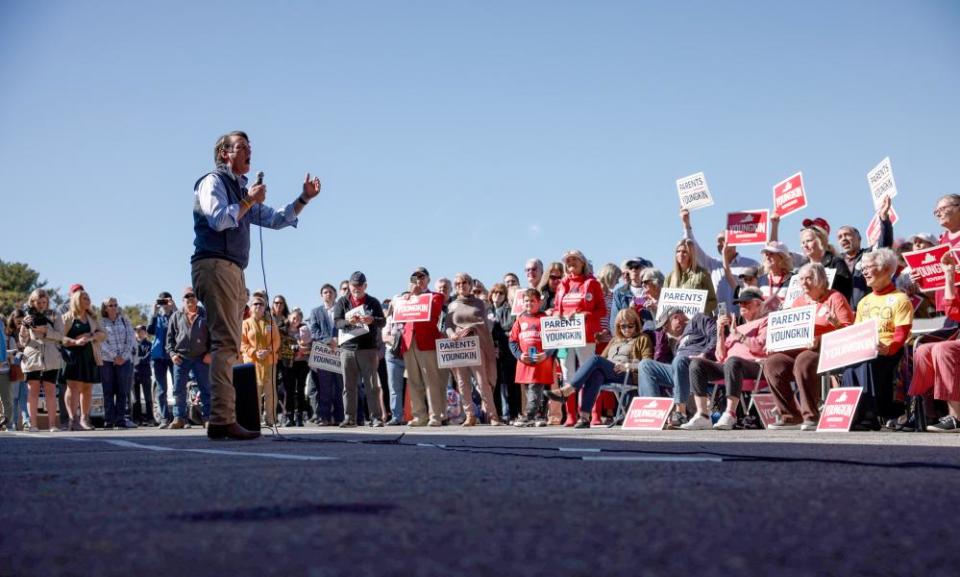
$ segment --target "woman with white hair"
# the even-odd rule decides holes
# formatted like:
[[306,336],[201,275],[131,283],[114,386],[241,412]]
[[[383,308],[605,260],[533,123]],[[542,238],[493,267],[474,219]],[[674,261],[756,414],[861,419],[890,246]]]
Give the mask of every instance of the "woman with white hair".
[[758,285],[764,297],[764,305],[768,311],[778,310],[784,306],[784,302],[792,276],[793,268],[793,262],[790,251],[785,244],[777,241],[770,241],[761,250],[761,257],[763,266],[762,273],[758,278]]
[[896,288],[892,280],[899,260],[891,249],[878,249],[865,254],[861,261],[864,277],[872,292],[861,299],[857,307],[855,322],[876,321],[878,329],[878,355],[875,359],[847,367],[843,374],[843,386],[859,386],[864,392],[860,407],[858,429],[880,430],[881,424],[897,417],[900,410],[894,402],[894,380],[897,374],[897,367],[903,355],[903,348],[911,332],[913,320],[913,308],[907,296]]
[[[567,318],[579,314],[584,314],[585,330],[585,346],[567,349],[561,365],[564,382],[569,383],[573,377],[577,360],[582,365],[595,355],[598,336],[602,335],[604,321],[608,315],[601,284],[593,275],[586,257],[578,250],[571,250],[564,253],[562,259],[565,275],[558,286],[554,304],[553,315]],[[577,421],[577,396],[573,395],[566,400],[567,418],[565,426],[574,426]]]
[[[792,303],[792,308],[815,305],[814,344],[808,348],[768,354],[763,366],[763,371],[779,411],[777,422],[769,426],[771,430],[786,429],[816,430],[819,417],[821,386],[817,369],[819,357],[821,335],[834,330],[848,326],[853,323],[854,313],[843,295],[829,288],[825,267],[818,263],[807,263],[796,273],[805,292]],[[790,381],[796,383],[800,399],[799,408]]]

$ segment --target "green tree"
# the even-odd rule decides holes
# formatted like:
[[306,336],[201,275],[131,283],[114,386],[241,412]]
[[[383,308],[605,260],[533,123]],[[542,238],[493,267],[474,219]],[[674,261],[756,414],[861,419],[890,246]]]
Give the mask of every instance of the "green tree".
[[13,262],[6,262],[0,259],[0,313],[7,316],[17,307],[23,306],[31,291],[37,288],[44,288],[48,282],[39,280],[40,274],[25,263]]
[[122,307],[122,314],[135,326],[142,324],[147,326],[149,319],[150,310],[147,304],[138,304],[134,305],[127,305]]

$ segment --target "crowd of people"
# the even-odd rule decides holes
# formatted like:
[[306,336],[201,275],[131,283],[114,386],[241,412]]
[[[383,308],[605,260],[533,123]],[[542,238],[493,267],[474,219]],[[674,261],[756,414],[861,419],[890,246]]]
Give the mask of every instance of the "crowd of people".
[[[596,267],[581,251],[571,250],[552,263],[531,257],[524,266],[524,280],[510,272],[489,286],[465,272],[433,282],[425,266],[413,270],[403,291],[382,301],[369,293],[366,273],[358,271],[336,286],[322,285],[319,307],[291,309],[283,296],[254,291],[245,303],[238,361],[255,365],[262,421],[265,426],[424,427],[492,425],[590,427],[610,422],[616,402],[600,389],[607,383],[633,383],[641,396],[673,398],[668,427],[682,430],[733,429],[748,421],[743,401],[745,383],[768,386],[778,410],[770,429],[816,430],[823,401],[822,375],[817,372],[821,335],[861,322],[878,322],[877,357],[835,373],[832,384],[863,389],[854,427],[861,430],[909,430],[914,407],[922,407],[932,432],[960,432],[960,342],[955,338],[960,309],[956,288],[960,247],[960,194],[940,197],[933,212],[941,231],[939,236],[923,233],[896,240],[887,197],[879,208],[880,236],[876,246],[866,248],[856,227],[840,226],[831,245],[832,228],[825,218],[805,219],[796,239],[801,251],[792,252],[781,235],[779,218],[772,216],[769,241],[759,249],[759,262],[726,243],[723,231],[716,238],[716,255],[709,254],[696,238],[689,211],[681,211],[682,235],[666,274],[643,256]],[[183,289],[179,306],[170,292],[160,292],[147,325],[133,326],[111,296],[95,307],[82,284],[72,285],[68,303],[54,311],[48,294],[39,288],[4,320],[0,346],[0,426],[5,430],[91,430],[94,384],[101,384],[103,428],[207,426],[211,413],[211,335],[205,310],[192,286]],[[767,352],[767,316],[775,310],[812,305],[815,311],[815,344],[798,350]],[[940,259],[946,282],[942,291],[924,293],[918,287],[919,272],[908,269],[902,253],[943,244],[954,247]],[[584,345],[558,349],[543,347],[541,324],[544,318],[584,315]],[[477,338],[480,362],[475,366],[441,369],[436,352],[438,339]],[[707,293],[702,312],[691,315],[660,303],[662,289],[699,289]],[[393,303],[426,295],[431,317],[419,322],[396,322]],[[315,341],[339,356],[340,372],[309,365]],[[914,318],[946,317],[943,330],[919,339],[913,331]],[[795,275],[803,292],[789,303],[786,290]]]

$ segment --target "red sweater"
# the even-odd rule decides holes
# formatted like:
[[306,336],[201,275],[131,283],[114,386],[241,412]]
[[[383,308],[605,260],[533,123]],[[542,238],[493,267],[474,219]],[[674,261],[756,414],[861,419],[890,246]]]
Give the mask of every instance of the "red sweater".
[[602,322],[608,315],[602,288],[598,280],[591,275],[568,275],[560,282],[554,303],[554,309],[560,316],[568,317],[578,313],[583,313],[585,317],[587,343],[594,343],[597,335],[602,329]]
[[436,339],[446,338],[439,329],[439,319],[443,311],[444,301],[443,295],[439,293],[431,293],[431,315],[429,321],[417,322],[408,322],[404,324],[402,339],[402,354],[410,349],[415,338],[417,348],[422,351],[436,351]]

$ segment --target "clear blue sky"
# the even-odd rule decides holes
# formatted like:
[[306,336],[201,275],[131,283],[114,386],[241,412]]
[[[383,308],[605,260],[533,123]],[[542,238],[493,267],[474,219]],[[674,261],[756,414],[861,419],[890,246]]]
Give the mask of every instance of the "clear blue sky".
[[[779,2],[362,1],[358,2],[89,2],[2,0],[0,4],[0,165],[5,233],[0,259],[28,262],[56,287],[83,281],[96,302],[113,294],[124,304],[152,301],[159,290],[179,291],[190,279],[192,185],[211,165],[216,136],[237,128],[252,135],[254,170],[265,170],[270,204],[286,203],[296,197],[306,170],[321,176],[324,191],[302,214],[299,230],[264,231],[269,288],[304,308],[317,305],[320,284],[344,279],[356,268],[367,272],[371,293],[381,298],[402,290],[413,267],[427,265],[435,278],[464,270],[490,283],[508,270],[520,273],[527,256],[555,260],[567,248],[581,248],[596,265],[641,254],[667,270],[678,233],[676,178],[704,170],[718,205],[694,213],[694,226],[705,241],[721,228],[726,211],[770,206],[772,184],[802,169],[812,206],[785,220],[783,238],[795,248],[801,218],[825,215],[834,227],[850,222],[864,230],[873,212],[865,172],[890,155],[900,192],[898,236],[937,229],[930,212],[939,194],[960,191],[955,174],[960,151],[960,3],[955,1]],[[261,287],[257,255],[246,273],[250,288]]]

